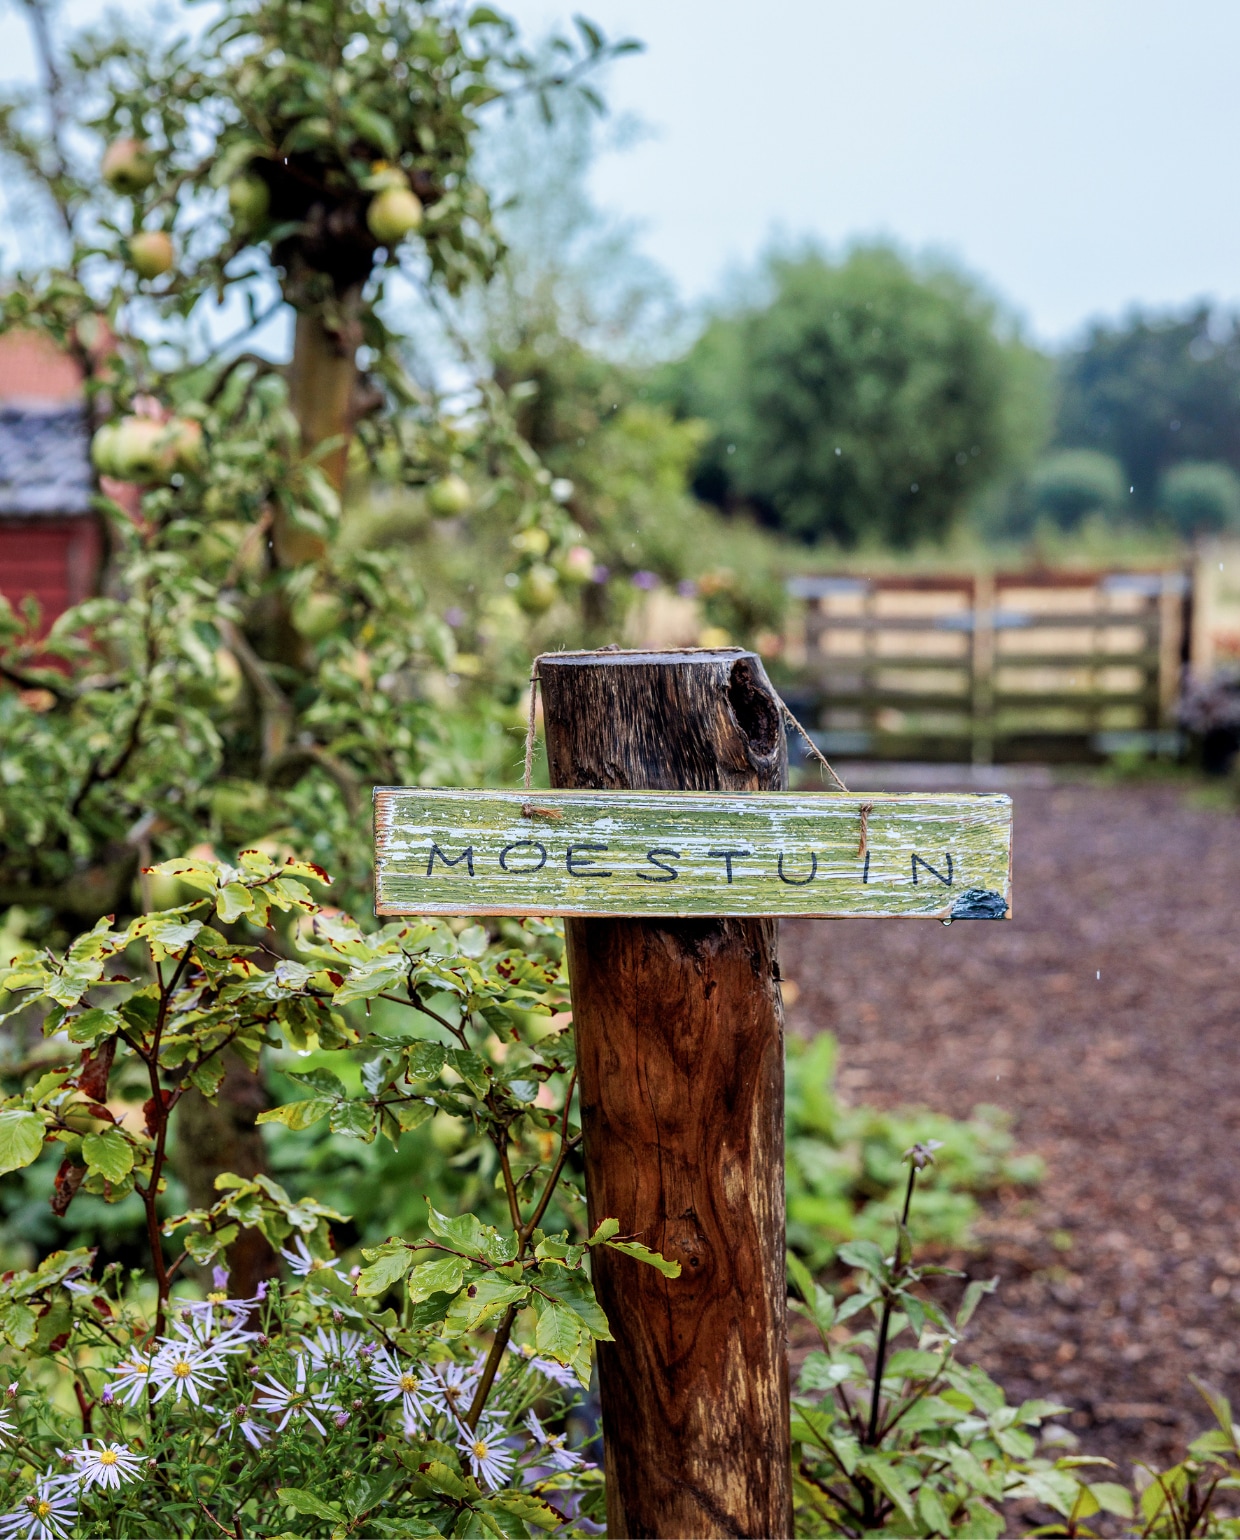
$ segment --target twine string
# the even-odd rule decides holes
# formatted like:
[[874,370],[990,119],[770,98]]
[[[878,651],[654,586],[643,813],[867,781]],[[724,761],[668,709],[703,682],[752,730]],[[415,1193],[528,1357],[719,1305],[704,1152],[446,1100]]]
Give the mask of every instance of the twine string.
[[[536,739],[537,696],[540,683],[539,665],[544,657],[556,654],[541,654],[533,659],[530,676],[530,694],[524,757],[523,788],[527,795],[532,791],[532,778]],[[773,691],[784,720],[801,736],[812,758],[827,771],[838,788],[847,794],[848,787],[779,694]],[[557,819],[562,816],[557,810],[537,807],[529,799],[521,805],[521,816],[528,818],[539,817]],[[859,854],[864,857],[867,843],[867,819],[873,805],[868,803],[861,806],[861,842]],[[613,645],[599,650],[620,655],[648,652],[647,648],[623,649]],[[690,647],[659,650],[684,654],[719,651],[715,649]]]
[[840,790],[848,793],[848,788],[842,779],[814,742],[812,738],[780,696],[776,696],[786,722],[792,726],[804,741],[812,757],[819,762],[820,768],[825,767]]
[[[542,654],[533,660],[530,677],[530,702],[525,746],[523,788],[527,795],[531,792],[532,773],[536,736],[536,706],[539,683],[539,665]],[[535,806],[531,800],[526,800],[521,807],[521,815],[526,818],[541,818],[559,821],[563,816],[561,812],[552,808]]]
[[857,858],[861,860],[865,859],[868,853],[868,824],[869,816],[873,808],[873,804],[869,802],[861,803],[859,810],[860,820],[860,835],[857,853]]

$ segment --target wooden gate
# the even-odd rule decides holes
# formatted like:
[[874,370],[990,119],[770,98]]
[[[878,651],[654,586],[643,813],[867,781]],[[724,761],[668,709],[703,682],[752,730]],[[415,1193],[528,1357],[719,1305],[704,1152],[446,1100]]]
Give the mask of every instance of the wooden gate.
[[857,577],[838,574],[790,579],[788,593],[803,602],[789,635],[787,657],[793,673],[786,685],[828,752],[878,758],[991,761],[1096,759],[1126,749],[1173,753],[1177,743],[1173,715],[1182,657],[1186,579],[1180,571]]

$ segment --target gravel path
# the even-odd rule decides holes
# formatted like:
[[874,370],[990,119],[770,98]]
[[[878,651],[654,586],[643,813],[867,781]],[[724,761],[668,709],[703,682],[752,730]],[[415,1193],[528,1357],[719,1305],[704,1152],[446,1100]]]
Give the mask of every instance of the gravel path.
[[785,922],[782,971],[800,987],[789,1027],[806,1035],[827,1027],[839,1036],[842,1094],[884,1106],[920,1103],[963,1117],[980,1101],[1009,1109],[1020,1145],[1044,1155],[1048,1177],[1035,1196],[1007,1195],[992,1205],[981,1231],[985,1249],[964,1264],[975,1277],[1000,1273],[1000,1291],[980,1311],[967,1350],[1004,1384],[1011,1398],[1054,1395],[1071,1405],[1083,1448],[1119,1461],[1175,1459],[1209,1415],[1187,1377],[1194,1372],[1240,1398],[1240,817],[1196,807],[1178,786],[1017,786],[1014,922],[943,926],[919,921]]

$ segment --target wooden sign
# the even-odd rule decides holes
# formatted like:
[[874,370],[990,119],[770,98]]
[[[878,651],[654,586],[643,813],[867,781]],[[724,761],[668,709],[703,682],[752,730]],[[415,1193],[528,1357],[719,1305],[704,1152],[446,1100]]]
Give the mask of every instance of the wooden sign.
[[685,792],[433,790],[387,787],[375,789],[376,911],[379,915],[532,915],[662,917],[720,916],[917,917],[940,919],[1002,919],[1010,916],[1011,800],[1002,794],[702,793]]

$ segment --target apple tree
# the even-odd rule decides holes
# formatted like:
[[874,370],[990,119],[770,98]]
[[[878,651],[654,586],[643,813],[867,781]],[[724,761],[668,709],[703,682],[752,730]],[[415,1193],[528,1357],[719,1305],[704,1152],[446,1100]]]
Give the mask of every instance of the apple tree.
[[[0,150],[41,197],[64,260],[17,277],[3,293],[1,324],[38,330],[78,358],[86,379],[99,497],[112,551],[104,591],[41,635],[33,613],[0,616],[4,844],[0,856],[0,902],[47,909],[63,924],[126,908],[137,867],[205,841],[231,847],[271,837],[332,868],[346,901],[366,893],[366,791],[373,782],[465,779],[496,767],[495,712],[524,664],[520,628],[507,628],[513,657],[491,656],[459,692],[459,708],[424,683],[451,670],[457,644],[442,609],[401,550],[368,551],[342,533],[341,500],[349,474],[412,488],[436,518],[484,518],[537,534],[514,550],[515,584],[560,568],[582,534],[549,491],[550,476],[515,430],[502,391],[484,379],[449,411],[409,369],[407,343],[387,321],[393,289],[453,295],[488,281],[503,251],[471,159],[481,116],[517,95],[590,91],[582,76],[618,50],[585,21],[538,66],[500,14],[420,0],[227,1],[203,35],[155,38],[122,23],[57,48],[45,0],[28,0],[47,83],[39,97],[12,97],[0,112]],[[267,356],[281,324],[291,333],[291,361],[281,366]],[[501,573],[479,575],[478,589],[504,591]]]
[[[411,366],[410,342],[393,327],[394,296],[413,291],[431,305],[488,282],[503,252],[472,157],[482,115],[523,94],[553,104],[620,50],[584,20],[535,60],[496,11],[420,0],[228,0],[198,37],[118,22],[61,44],[47,0],[25,0],[44,68],[44,89],[0,104],[0,151],[41,212],[37,262],[7,283],[0,298],[0,327],[33,329],[76,357],[83,374],[109,559],[101,592],[44,628],[35,608],[0,605],[0,903],[7,958],[21,939],[58,950],[103,917],[166,910],[194,899],[173,858],[259,848],[264,859],[313,861],[333,876],[321,900],[365,914],[369,887],[369,786],[379,782],[462,781],[513,772],[512,712],[530,665],[526,618],[512,595],[570,569],[583,533],[551,491],[552,477],[517,431],[503,390],[484,377],[446,402]],[[423,500],[429,519],[507,527],[508,568],[475,573],[473,615],[449,615],[447,596],[429,589],[413,550],[358,541],[348,521],[349,489],[378,482]],[[226,1168],[251,1177],[264,1158],[252,1121],[265,1101],[248,1061],[231,1049],[177,1112],[197,1157],[185,1167],[192,1198],[210,1204],[212,1176]],[[231,930],[273,963],[297,950],[296,926],[276,916],[259,929],[238,914]],[[233,1258],[249,1282],[269,1262]],[[282,334],[292,343],[287,364],[272,358]]]

